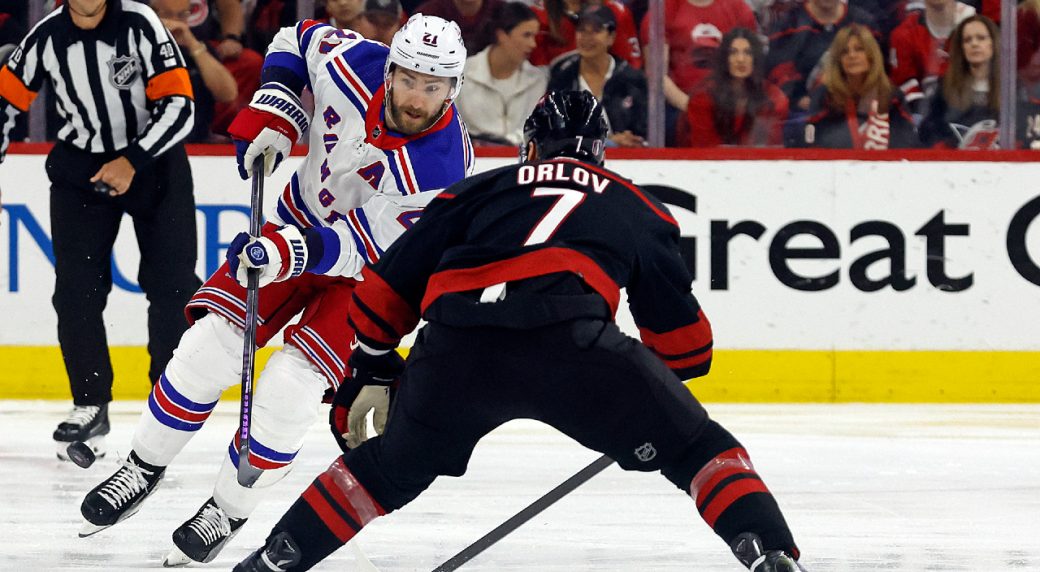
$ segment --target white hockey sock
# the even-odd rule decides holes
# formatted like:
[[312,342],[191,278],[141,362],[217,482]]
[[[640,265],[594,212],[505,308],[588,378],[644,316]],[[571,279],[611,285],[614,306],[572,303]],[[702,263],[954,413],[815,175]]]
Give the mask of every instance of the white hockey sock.
[[242,358],[243,331],[216,314],[207,314],[186,331],[160,379],[153,388],[132,440],[132,448],[145,463],[161,466],[168,465],[202,426],[214,408],[223,390],[240,381]]
[[238,458],[237,433],[230,444],[217,478],[213,496],[219,507],[233,518],[247,518],[262,499],[267,489],[279,481],[287,474],[308,430],[320,415],[318,408],[328,383],[326,379],[301,351],[290,345],[271,356],[257,382],[250,435],[250,463],[265,470],[252,488],[241,487],[236,478]]

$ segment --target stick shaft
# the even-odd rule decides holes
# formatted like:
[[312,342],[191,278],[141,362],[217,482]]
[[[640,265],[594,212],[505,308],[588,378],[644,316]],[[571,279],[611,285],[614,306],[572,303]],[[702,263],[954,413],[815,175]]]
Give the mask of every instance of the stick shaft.
[[[252,487],[263,471],[249,464],[249,444],[251,424],[256,345],[258,302],[258,270],[250,268],[247,272],[247,282],[246,309],[241,386],[239,437],[239,461],[236,480],[243,486]],[[255,238],[261,236],[263,196],[263,160],[262,156],[253,164],[249,234]]]
[[449,572],[455,570],[515,530],[553,504],[611,465],[614,461],[605,455],[603,455],[584,468],[479,539],[436,568],[432,572]]

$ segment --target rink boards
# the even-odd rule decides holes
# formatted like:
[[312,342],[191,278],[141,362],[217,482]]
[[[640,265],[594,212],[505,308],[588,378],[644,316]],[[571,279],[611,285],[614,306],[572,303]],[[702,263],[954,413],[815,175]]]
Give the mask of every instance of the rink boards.
[[[682,187],[661,195],[682,227],[681,251],[694,277],[693,287],[713,325],[717,347],[711,376],[690,385],[706,401],[882,401],[911,402],[1040,401],[1040,184],[1040,165],[1015,159],[1001,162],[806,160],[660,160],[644,158],[609,162],[609,166],[639,183]],[[68,392],[50,300],[53,287],[47,188],[42,155],[9,155],[0,171],[4,210],[0,217],[0,248],[8,264],[0,266],[0,364],[0,398],[67,398]],[[118,398],[140,398],[146,394],[145,302],[136,285],[137,250],[128,221],[116,245],[113,289],[106,314]],[[238,179],[232,156],[193,156],[200,237],[198,274],[207,275],[219,265],[228,241],[247,225],[248,185]],[[267,203],[271,204],[298,158],[291,158],[268,184]],[[480,158],[478,170],[509,163],[510,159]],[[635,332],[631,318],[624,312],[618,320],[627,331]]]

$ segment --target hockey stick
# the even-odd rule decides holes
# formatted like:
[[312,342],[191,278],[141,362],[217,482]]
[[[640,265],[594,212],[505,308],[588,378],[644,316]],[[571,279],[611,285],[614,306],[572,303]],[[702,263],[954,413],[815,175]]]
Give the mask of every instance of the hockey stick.
[[432,572],[449,572],[455,570],[506,536],[556,502],[614,463],[608,456],[603,455],[584,468],[479,539],[436,568]]
[[[241,391],[237,479],[240,485],[251,488],[263,473],[262,469],[252,466],[249,461],[253,390],[258,310],[258,289],[259,271],[254,268],[247,268],[247,286],[244,346],[241,379]],[[264,176],[263,171],[263,155],[257,158],[252,167],[252,190],[251,194],[249,234],[255,238],[261,236]]]

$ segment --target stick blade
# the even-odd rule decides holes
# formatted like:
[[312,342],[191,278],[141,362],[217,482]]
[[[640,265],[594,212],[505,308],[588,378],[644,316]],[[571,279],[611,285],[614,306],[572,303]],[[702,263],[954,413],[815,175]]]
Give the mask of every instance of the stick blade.
[[242,486],[248,488],[252,488],[260,477],[264,474],[264,470],[251,465],[248,459],[249,451],[246,445],[239,450],[239,462],[236,475],[238,483]]

